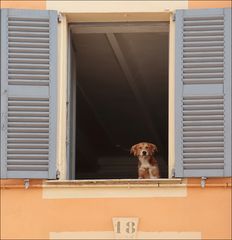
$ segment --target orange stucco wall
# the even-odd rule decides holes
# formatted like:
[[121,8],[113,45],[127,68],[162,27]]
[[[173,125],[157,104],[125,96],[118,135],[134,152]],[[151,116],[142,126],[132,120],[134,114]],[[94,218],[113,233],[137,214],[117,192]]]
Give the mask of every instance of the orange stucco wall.
[[[221,179],[207,180],[206,188],[202,189],[200,186],[200,179],[192,180],[188,180],[187,196],[183,197],[127,198],[100,198],[92,199],[86,198],[78,199],[74,198],[70,199],[43,199],[42,191],[43,187],[38,187],[40,181],[31,181],[29,189],[23,189],[23,181],[6,180],[1,182],[1,215],[2,219],[1,224],[1,239],[49,239],[49,232],[67,232],[90,231],[112,231],[112,218],[116,216],[126,217],[131,216],[139,217],[140,221],[139,226],[139,231],[149,232],[154,231],[163,232],[167,231],[172,232],[201,232],[203,239],[231,239],[231,179]],[[213,186],[209,187],[210,183]]]
[[[30,9],[46,9],[46,0],[28,0],[24,1],[16,0],[0,0],[0,7],[3,8],[11,8]],[[211,1],[189,0],[189,8],[218,8],[231,7],[231,1],[226,0],[220,1],[214,1],[216,0]]]
[[[213,179],[208,182],[212,185],[203,189],[200,186],[200,179],[189,179],[187,186],[187,194],[185,197],[123,198],[91,198],[45,199],[43,196],[43,187],[41,181],[31,181],[29,189],[23,189],[23,181],[19,180],[1,180],[1,232],[0,239],[49,239],[49,232],[107,231],[112,231],[112,218],[116,216],[126,217],[133,216],[140,218],[139,231],[150,232],[154,231],[159,232],[201,232],[203,239],[231,239],[231,179]],[[46,0],[34,1],[36,0],[20,1],[17,0],[13,1],[1,1],[1,8],[46,9]],[[231,1],[198,1],[194,0],[189,2],[189,8],[206,8],[231,7]]]
[[15,0],[8,1],[10,0],[0,0],[0,4],[1,8],[11,8],[28,9],[46,9],[46,0],[29,0],[25,1]]
[[205,1],[195,0],[189,0],[189,8],[226,8],[231,7],[231,1],[226,1],[216,0],[218,1],[214,0],[210,1],[209,0]]

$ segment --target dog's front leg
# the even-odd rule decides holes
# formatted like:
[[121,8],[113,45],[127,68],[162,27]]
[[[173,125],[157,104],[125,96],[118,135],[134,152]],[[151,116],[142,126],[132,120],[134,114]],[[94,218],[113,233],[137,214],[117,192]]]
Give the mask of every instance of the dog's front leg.
[[138,173],[139,179],[143,179],[147,178],[147,170],[144,168],[140,167]]

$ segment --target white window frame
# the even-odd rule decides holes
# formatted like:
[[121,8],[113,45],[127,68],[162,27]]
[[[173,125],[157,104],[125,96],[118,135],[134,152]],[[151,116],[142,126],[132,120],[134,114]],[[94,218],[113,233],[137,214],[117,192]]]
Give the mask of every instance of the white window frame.
[[[69,100],[68,99],[69,90],[68,87],[68,83],[70,80],[69,55],[70,51],[69,36],[68,23],[78,22],[79,15],[77,14],[69,16],[69,14],[61,15],[61,21],[58,27],[58,56],[66,56],[58,59],[58,65],[58,86],[59,90],[58,111],[58,133],[57,146],[58,144],[57,153],[58,158],[57,161],[57,167],[59,170],[61,180],[68,179],[66,180],[72,179],[69,170],[69,145],[68,120],[67,122]],[[174,158],[175,154],[174,147],[175,132],[174,119],[175,114],[174,97],[174,84],[175,86],[174,78],[175,74],[174,70],[175,56],[175,23],[172,12],[163,12],[151,14],[149,13],[138,14],[136,21],[144,22],[159,21],[164,21],[169,22],[169,90],[168,101],[169,105],[168,112],[168,126],[169,130],[168,139],[168,177],[169,179],[173,177],[175,160]],[[108,14],[101,14],[94,19],[95,22],[101,22],[103,17],[104,22],[112,22],[114,21],[113,17]],[[119,15],[118,22],[128,21],[128,19],[123,19],[124,15]],[[93,16],[89,15],[89,21],[93,22]],[[71,18],[71,22],[67,20]],[[88,20],[83,21],[88,23]]]

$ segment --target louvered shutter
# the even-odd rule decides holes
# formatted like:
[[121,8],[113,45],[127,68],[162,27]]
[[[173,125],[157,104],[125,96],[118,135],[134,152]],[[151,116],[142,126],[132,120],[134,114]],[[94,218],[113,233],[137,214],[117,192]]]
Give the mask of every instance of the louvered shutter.
[[53,11],[21,10],[10,9],[2,9],[1,12],[1,178],[45,178],[54,179],[56,175],[56,96],[57,85],[56,81],[57,29],[57,13]]
[[180,10],[176,12],[176,76],[175,80],[176,110],[176,126],[175,155],[176,167],[175,172],[177,177],[208,177],[231,176],[231,9],[207,9],[203,10]]

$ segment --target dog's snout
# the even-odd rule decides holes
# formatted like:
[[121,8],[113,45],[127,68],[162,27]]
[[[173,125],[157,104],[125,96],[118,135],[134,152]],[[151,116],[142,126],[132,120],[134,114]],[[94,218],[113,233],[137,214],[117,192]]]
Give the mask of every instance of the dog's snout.
[[142,151],[142,155],[146,155],[148,153],[146,151]]

